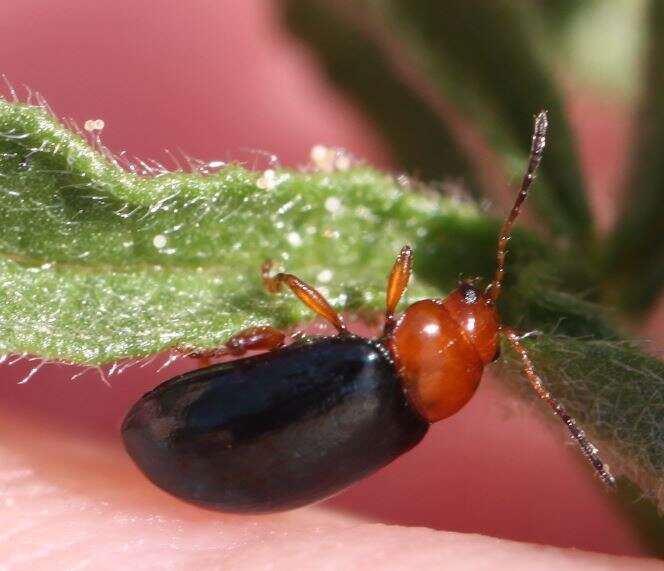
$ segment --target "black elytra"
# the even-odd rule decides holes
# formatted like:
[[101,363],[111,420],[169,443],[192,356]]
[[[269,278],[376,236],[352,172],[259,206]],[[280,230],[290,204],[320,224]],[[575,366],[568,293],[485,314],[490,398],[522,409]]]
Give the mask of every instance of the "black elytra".
[[139,400],[127,415],[121,430],[127,451],[146,476],[161,488],[180,498],[204,507],[230,512],[267,512],[291,509],[324,499],[381,468],[417,444],[427,432],[429,425],[409,404],[388,352],[379,342],[352,336],[337,336],[192,371],[162,384]]

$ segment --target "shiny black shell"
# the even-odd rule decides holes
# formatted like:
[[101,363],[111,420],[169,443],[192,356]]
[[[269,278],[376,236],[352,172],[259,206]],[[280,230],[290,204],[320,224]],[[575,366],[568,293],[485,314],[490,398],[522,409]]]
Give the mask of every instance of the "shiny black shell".
[[357,337],[341,336],[321,340],[193,371],[166,382],[141,398],[128,414],[121,428],[126,449],[145,475],[159,487],[182,499],[210,508],[230,512],[267,512],[291,509],[326,498],[384,466],[411,448],[423,438],[429,426],[408,403],[388,352],[380,343]]

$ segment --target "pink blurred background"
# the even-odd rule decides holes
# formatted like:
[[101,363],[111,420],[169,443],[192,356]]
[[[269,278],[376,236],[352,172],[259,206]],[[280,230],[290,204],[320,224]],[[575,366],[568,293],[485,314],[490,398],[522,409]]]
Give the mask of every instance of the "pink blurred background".
[[[280,29],[273,2],[266,0],[200,0],[194,3],[139,0],[132,2],[72,0],[46,3],[38,0],[0,3],[0,69],[15,86],[27,85],[45,96],[58,116],[74,118],[79,124],[101,117],[106,123],[102,139],[111,150],[169,162],[165,149],[179,150],[205,160],[234,158],[258,165],[265,164],[260,151],[275,153],[283,164],[295,166],[307,162],[310,148],[317,142],[342,147],[378,166],[390,168],[390,157],[369,124],[324,81],[311,56]],[[435,427],[423,444],[390,467],[327,503],[330,508],[344,510],[380,521],[494,535],[507,538],[622,554],[647,555],[645,546],[612,497],[605,493],[557,425],[546,422],[539,413],[505,399],[497,380],[488,378],[474,401],[462,413]],[[25,384],[17,384],[37,364],[24,362],[1,369],[0,405],[31,416],[35,422],[63,424],[72,430],[72,436],[87,434],[99,439],[99,446],[119,446],[117,427],[128,406],[144,391],[180,370],[194,367],[196,362],[181,362],[157,375],[157,364],[113,378],[110,389],[92,371],[74,382],[71,369],[49,365],[42,368]],[[604,101],[572,85],[570,108],[580,135],[595,208],[604,228],[614,216],[616,174],[620,171],[630,114],[614,101]],[[647,330],[656,337],[664,306]],[[599,134],[600,148],[582,143]]]

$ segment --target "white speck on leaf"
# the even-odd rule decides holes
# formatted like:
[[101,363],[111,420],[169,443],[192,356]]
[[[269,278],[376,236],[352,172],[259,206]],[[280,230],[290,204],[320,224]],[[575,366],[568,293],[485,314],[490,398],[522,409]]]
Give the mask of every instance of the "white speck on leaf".
[[276,172],[272,169],[268,169],[263,172],[261,177],[257,179],[256,184],[257,187],[262,190],[270,190],[274,189],[277,185]]
[[318,273],[317,278],[318,282],[323,283],[328,283],[332,280],[333,276],[333,272],[329,269],[324,269]]
[[301,246],[303,242],[301,237],[299,233],[293,231],[293,232],[288,233],[287,238],[288,242],[293,246],[297,247]]
[[159,234],[153,237],[153,244],[155,248],[160,249],[164,248],[166,246],[167,242],[167,238],[164,234]]
[[340,213],[343,209],[343,205],[341,201],[338,197],[333,196],[326,199],[324,205],[325,209],[329,212],[333,214]]

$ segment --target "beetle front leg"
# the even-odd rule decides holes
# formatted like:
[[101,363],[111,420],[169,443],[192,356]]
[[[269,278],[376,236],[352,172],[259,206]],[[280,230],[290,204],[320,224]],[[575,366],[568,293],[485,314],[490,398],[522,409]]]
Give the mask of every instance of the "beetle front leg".
[[398,304],[406,289],[412,272],[412,261],[413,255],[411,247],[406,244],[401,250],[394,264],[389,277],[386,295],[386,303],[385,322],[383,335],[386,336],[390,334],[394,328],[395,324],[395,318],[394,314]]

